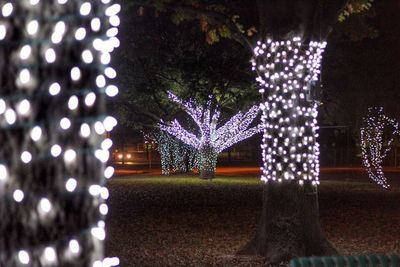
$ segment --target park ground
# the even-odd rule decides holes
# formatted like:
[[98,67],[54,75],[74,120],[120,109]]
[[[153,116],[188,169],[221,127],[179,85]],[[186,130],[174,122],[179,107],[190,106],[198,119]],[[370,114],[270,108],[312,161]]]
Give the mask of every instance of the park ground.
[[[212,182],[201,180],[195,176],[186,175],[160,176],[156,172],[132,175],[118,176],[109,180],[108,185],[110,192],[109,206],[110,210],[107,220],[107,232],[106,251],[107,255],[120,257],[121,266],[161,267],[166,266],[264,266],[263,258],[234,257],[235,252],[249,240],[257,225],[261,210],[262,186],[257,175],[257,170],[253,168],[240,168],[236,169],[220,168],[216,179]],[[400,253],[400,172],[390,169],[388,175],[392,185],[390,190],[380,188],[368,179],[361,169],[327,169],[322,171],[319,198],[321,223],[330,241],[334,244],[341,254],[390,253]]]

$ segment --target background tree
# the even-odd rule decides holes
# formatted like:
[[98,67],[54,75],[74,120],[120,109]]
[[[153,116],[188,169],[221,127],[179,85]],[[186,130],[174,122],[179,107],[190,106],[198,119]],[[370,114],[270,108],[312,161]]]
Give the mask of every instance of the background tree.
[[363,126],[360,131],[361,147],[361,151],[364,165],[367,170],[369,177],[375,182],[385,188],[390,186],[388,183],[383,171],[383,161],[390,150],[395,137],[396,137],[400,134],[399,127],[399,123],[394,119],[392,119],[385,115],[382,107],[380,108],[369,108],[368,112],[363,119]]
[[161,162],[162,172],[164,175],[168,175],[172,173],[184,173],[192,171],[199,168],[199,154],[198,150],[194,147],[183,142],[171,135],[163,131],[160,131],[153,134],[157,144],[157,150],[159,151],[161,158]]
[[[269,181],[265,186],[264,204],[261,222],[254,238],[240,253],[255,253],[264,255],[269,262],[277,262],[301,255],[335,254],[335,249],[324,237],[319,222],[317,195],[317,189],[314,185],[318,184],[318,145],[316,141],[316,122],[314,118],[317,112],[317,106],[311,103],[312,89],[316,85],[311,81],[318,78],[318,67],[325,40],[338,20],[342,20],[352,13],[359,13],[369,8],[371,1],[364,0],[316,1],[307,0],[301,1],[271,1],[230,1],[229,5],[223,1],[214,2],[204,1],[135,1],[142,6],[155,6],[157,11],[167,11],[175,21],[190,20],[199,20],[201,30],[205,32],[209,43],[218,42],[221,37],[231,38],[253,51],[255,41],[247,39],[257,33],[258,44],[256,54],[258,61],[253,64],[257,72],[260,91],[268,101],[264,104],[264,142],[263,146],[264,168],[264,179]],[[297,148],[302,135],[309,137],[304,146]],[[286,154],[290,155],[293,148],[296,153],[295,158],[287,159]],[[295,86],[289,86],[289,81],[296,81]],[[287,135],[296,128],[295,136]],[[239,14],[246,18],[239,23]],[[286,129],[286,133],[279,133],[279,129]],[[301,69],[297,69],[298,64],[304,64]],[[297,49],[296,53],[288,48]],[[291,75],[295,75],[296,79],[291,79]]]
[[166,132],[198,150],[199,156],[199,164],[200,178],[206,179],[210,179],[214,178],[218,154],[229,147],[258,133],[260,128],[258,124],[253,127],[249,127],[257,116],[259,112],[259,106],[252,106],[247,112],[239,112],[228,120],[225,124],[221,125],[219,120],[221,115],[220,111],[211,107],[211,100],[204,106],[199,105],[192,100],[186,102],[181,100],[171,92],[169,92],[169,98],[174,102],[180,105],[191,118],[197,127],[196,132],[192,132],[185,129],[176,119],[169,124],[160,123],[160,130]]

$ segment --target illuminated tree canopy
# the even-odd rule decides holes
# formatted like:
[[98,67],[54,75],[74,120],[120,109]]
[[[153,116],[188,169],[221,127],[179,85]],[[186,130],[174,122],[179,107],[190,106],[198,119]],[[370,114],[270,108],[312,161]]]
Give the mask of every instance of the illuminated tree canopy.
[[206,106],[201,106],[192,101],[185,102],[169,91],[169,98],[174,102],[180,105],[198,127],[198,133],[187,130],[175,119],[169,124],[160,123],[160,129],[170,134],[185,143],[197,149],[200,153],[200,176],[203,178],[213,178],[218,154],[224,150],[239,142],[252,136],[260,131],[260,126],[250,127],[259,112],[259,107],[256,105],[252,107],[246,112],[239,112],[228,120],[226,123],[218,127],[220,115],[220,111],[211,109],[211,102],[209,101]]

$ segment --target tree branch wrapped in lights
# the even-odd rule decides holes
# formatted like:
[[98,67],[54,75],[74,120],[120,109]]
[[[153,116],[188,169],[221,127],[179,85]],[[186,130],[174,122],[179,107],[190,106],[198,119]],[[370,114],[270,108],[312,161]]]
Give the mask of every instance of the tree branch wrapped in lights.
[[118,92],[117,87],[107,82],[116,76],[115,70],[109,66],[112,50],[120,44],[117,38],[120,6],[111,0],[92,1],[66,0],[48,1],[34,0],[0,1],[0,51],[1,55],[0,76],[0,192],[2,199],[0,203],[0,266],[118,266],[118,258],[103,258],[103,241],[105,237],[105,225],[104,218],[108,210],[105,202],[109,194],[104,181],[112,176],[114,168],[104,166],[108,159],[112,141],[104,136],[116,125],[116,119],[106,115],[105,105],[106,95],[115,96]]
[[399,123],[385,115],[382,107],[378,108],[369,108],[367,116],[363,118],[364,127],[362,127],[360,131],[361,143],[361,150],[363,162],[369,176],[373,181],[385,188],[390,186],[388,183],[383,171],[383,161],[390,150],[395,136],[400,134],[399,127]]
[[168,95],[172,101],[181,105],[187,114],[191,117],[198,127],[199,135],[186,130],[176,119],[169,124],[160,123],[160,129],[170,134],[185,143],[197,149],[200,154],[200,177],[206,179],[211,179],[214,177],[217,159],[219,153],[235,144],[252,136],[260,131],[260,126],[249,127],[259,113],[259,106],[252,106],[246,113],[239,112],[222,126],[217,128],[220,116],[219,110],[212,110],[210,100],[205,107],[198,105],[192,101],[184,102],[171,92]]

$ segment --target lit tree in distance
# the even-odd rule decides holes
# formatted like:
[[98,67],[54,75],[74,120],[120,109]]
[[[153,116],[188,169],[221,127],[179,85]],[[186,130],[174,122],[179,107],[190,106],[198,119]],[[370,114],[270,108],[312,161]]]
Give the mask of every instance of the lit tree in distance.
[[222,126],[218,127],[220,112],[217,110],[211,110],[211,103],[209,100],[206,106],[199,106],[193,101],[184,102],[171,92],[167,94],[171,100],[181,105],[187,114],[191,117],[198,127],[199,134],[190,132],[180,125],[176,119],[169,124],[160,123],[160,129],[174,136],[183,142],[197,149],[200,154],[200,177],[204,179],[210,179],[214,178],[217,159],[219,153],[237,143],[250,137],[259,132],[260,126],[249,127],[259,113],[259,107],[255,105],[246,112],[240,112],[232,117]]
[[178,139],[163,131],[159,131],[161,132],[156,133],[154,137],[157,143],[157,149],[160,153],[161,159],[162,174],[168,175],[172,172],[189,172],[195,169],[199,168],[198,150],[192,146],[185,143]]
[[395,136],[400,134],[399,127],[399,123],[385,115],[382,106],[378,108],[369,108],[367,116],[363,118],[364,127],[362,127],[360,131],[362,156],[364,165],[370,178],[378,184],[385,188],[390,186],[388,183],[383,171],[383,161],[390,150]]
[[0,266],[67,266],[85,267],[114,266],[119,264],[118,258],[104,258],[103,243],[106,236],[104,219],[108,211],[106,200],[109,194],[104,181],[113,175],[113,167],[104,165],[108,160],[112,141],[104,136],[116,125],[116,120],[106,114],[105,104],[108,97],[116,96],[118,88],[110,83],[117,73],[109,66],[112,51],[120,45],[117,36],[118,30],[120,5],[111,0],[86,1],[74,0],[20,0],[16,1],[0,1],[0,84],[0,200]]

